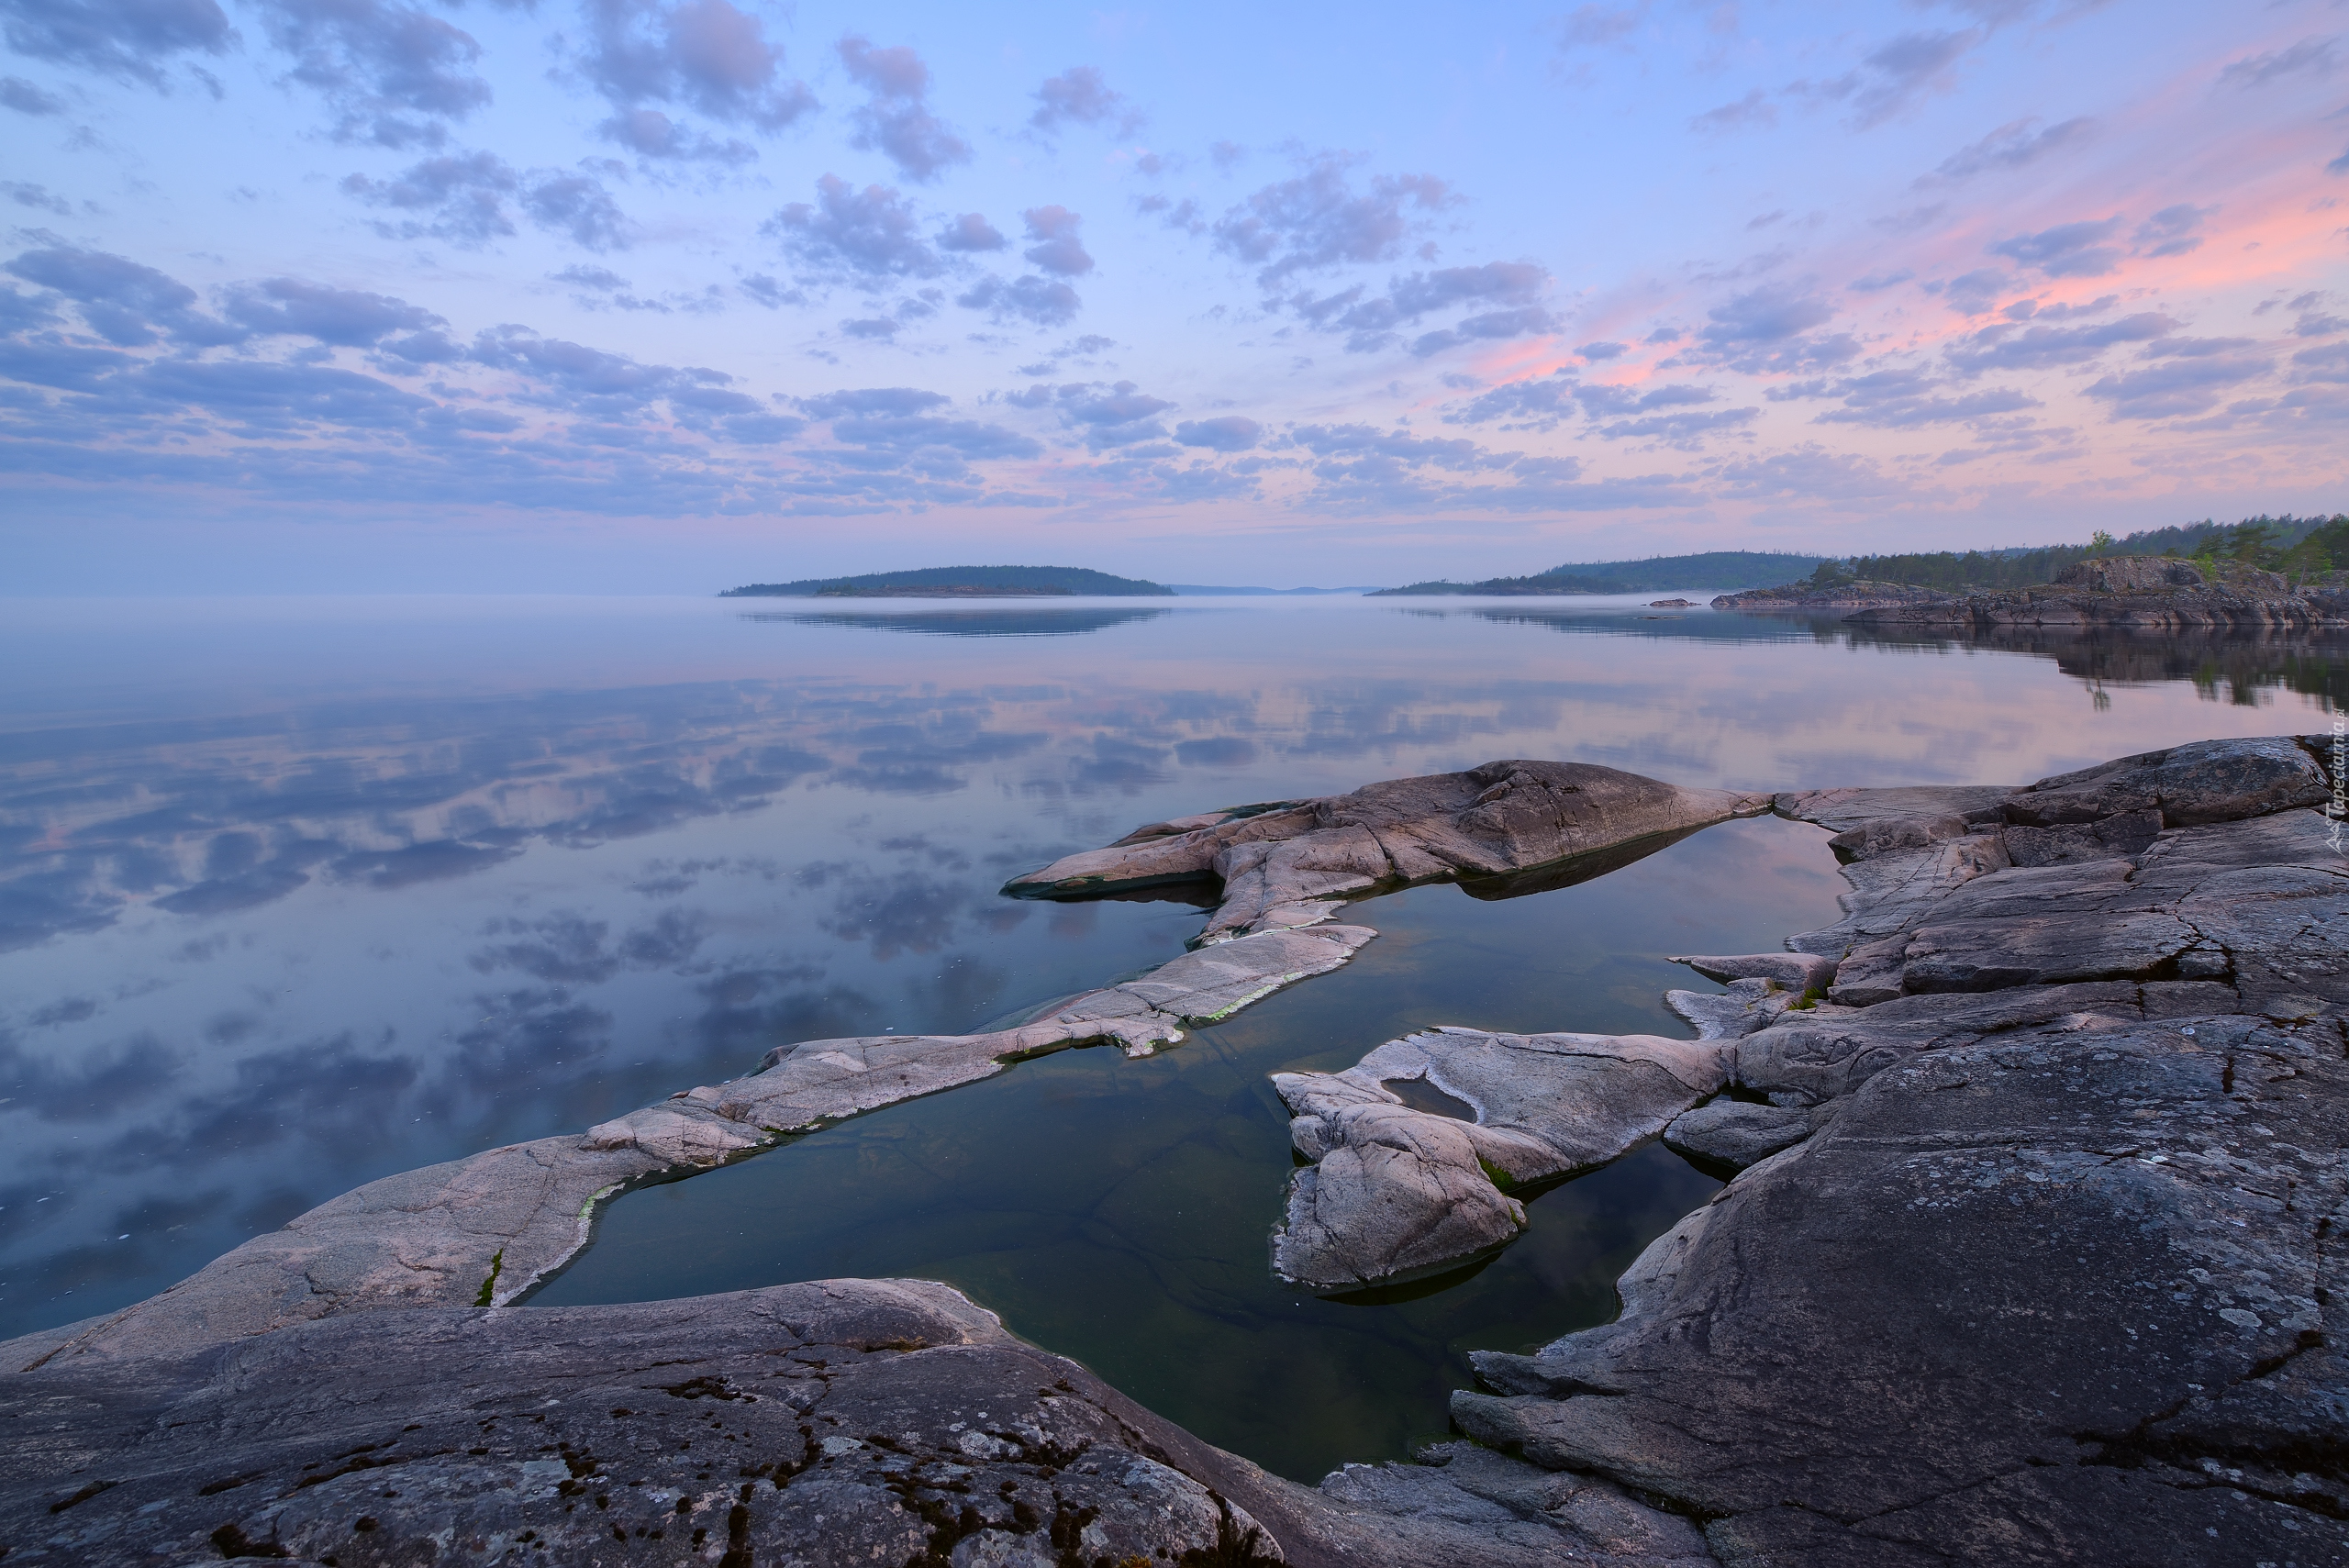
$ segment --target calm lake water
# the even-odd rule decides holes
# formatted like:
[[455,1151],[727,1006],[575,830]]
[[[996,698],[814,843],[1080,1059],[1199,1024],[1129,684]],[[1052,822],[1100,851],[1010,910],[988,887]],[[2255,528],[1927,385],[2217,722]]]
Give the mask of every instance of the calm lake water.
[[[1601,762],[1692,784],[1743,787],[2017,781],[2188,738],[2321,728],[2349,661],[2338,644],[2027,639],[1991,649],[1613,601],[1179,600],[1003,605],[473,598],[10,603],[0,636],[0,1337],[83,1318],[152,1294],[238,1242],[364,1180],[501,1143],[567,1130],[747,1068],[772,1044],[837,1034],[961,1030],[1164,961],[1200,924],[1180,903],[1019,904],[996,895],[1006,876],[1163,816],[1524,755]],[[1296,988],[1149,1062],[1074,1051],[611,1205],[591,1251],[533,1300],[627,1300],[855,1273],[942,1277],[1203,1435],[1300,1476],[1436,1428],[1467,1347],[1529,1342],[1612,1316],[1614,1273],[1710,1184],[1656,1148],[1537,1199],[1528,1237],[1473,1276],[1397,1299],[1325,1303],[1276,1287],[1264,1257],[1289,1159],[1268,1071],[1338,1064],[1417,1024],[1682,1032],[1658,1005],[1669,951],[1753,949],[1831,918],[1840,880],[1816,830],[1768,819],[1708,830],[1593,883],[1496,904],[1423,888],[1361,906],[1381,935],[1350,968]]]

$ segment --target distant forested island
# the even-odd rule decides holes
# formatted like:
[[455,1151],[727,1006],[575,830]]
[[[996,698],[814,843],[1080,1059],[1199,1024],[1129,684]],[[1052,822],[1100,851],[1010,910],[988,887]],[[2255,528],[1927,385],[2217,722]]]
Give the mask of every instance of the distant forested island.
[[2099,529],[2086,544],[1840,557],[1779,552],[1727,551],[1614,562],[1567,563],[1536,574],[1469,583],[1431,582],[1382,591],[1386,595],[1544,595],[1632,593],[1685,588],[1747,589],[1787,585],[1807,579],[1821,586],[1860,581],[1959,591],[2026,587],[2052,583],[2065,567],[2095,556],[2166,555],[2293,573],[2349,571],[2349,514],[2302,517],[2263,515],[2226,525],[2213,520],[2137,531],[2118,539]]
[[1081,568],[1038,566],[954,566],[841,577],[801,580],[778,584],[753,584],[723,591],[719,596],[774,596],[817,597],[1174,596],[1174,590],[1161,584]]
[[1780,552],[1717,551],[1678,556],[1660,556],[1633,561],[1569,563],[1530,576],[1494,578],[1473,583],[1425,582],[1379,592],[1386,596],[1456,595],[1537,595],[1631,593],[1695,587],[1730,589],[1774,586],[1812,573],[1827,558],[1820,555]]

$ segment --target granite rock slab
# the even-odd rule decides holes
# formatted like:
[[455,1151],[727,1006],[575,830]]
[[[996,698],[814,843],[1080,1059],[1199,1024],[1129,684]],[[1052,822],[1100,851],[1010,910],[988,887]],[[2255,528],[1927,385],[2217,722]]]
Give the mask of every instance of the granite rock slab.
[[1308,925],[1331,918],[1345,899],[1374,889],[1445,880],[1475,881],[1511,877],[1650,840],[1660,842],[1707,825],[1770,809],[1771,796],[1687,788],[1592,764],[1509,760],[1461,773],[1382,782],[1343,795],[1246,806],[1149,825],[1108,848],[1080,852],[1014,879],[1003,890],[1012,895],[1064,898],[1181,882],[1220,882],[1221,900],[1199,940],[1210,942],[1256,931]]
[[1569,1562],[1674,1568],[1706,1561],[1696,1529],[1597,1479],[1575,1480],[1464,1444],[1444,1445],[1425,1462],[1346,1466],[1319,1492],[1270,1475],[1135,1405],[1076,1364],[1021,1342],[953,1289],[922,1281],[841,1280],[626,1307],[420,1310],[321,1320],[181,1355],[76,1360],[0,1375],[0,1536],[9,1562],[90,1568],[265,1558],[336,1568],[417,1564],[787,1564],[814,1568],[914,1563],[1036,1568],[1147,1562],[1261,1568],[1404,1562],[1513,1568]]

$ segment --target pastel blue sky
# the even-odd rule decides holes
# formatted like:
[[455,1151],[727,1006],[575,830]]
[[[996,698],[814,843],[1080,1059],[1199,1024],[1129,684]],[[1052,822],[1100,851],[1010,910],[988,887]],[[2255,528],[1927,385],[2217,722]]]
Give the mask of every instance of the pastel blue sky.
[[1892,549],[2069,539],[2213,515],[2349,508],[2349,7],[2332,4],[1588,4],[1563,8],[930,6],[640,0],[0,0],[7,243],[0,256],[0,443],[12,495],[0,540],[7,592],[432,587],[697,592],[738,581],[967,560],[1064,562],[1181,581],[1370,583],[1699,548]]

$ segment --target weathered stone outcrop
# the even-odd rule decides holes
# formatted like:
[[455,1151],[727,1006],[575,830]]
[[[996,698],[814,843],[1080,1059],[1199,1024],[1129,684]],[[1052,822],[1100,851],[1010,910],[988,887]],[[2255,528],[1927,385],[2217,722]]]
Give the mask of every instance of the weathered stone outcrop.
[[1826,612],[1940,606],[1951,597],[1933,589],[1866,580],[1862,580],[1824,587],[1804,582],[1715,596],[1711,608],[1759,614],[1786,613],[1816,614]]
[[[1982,799],[1870,800],[1870,791],[1782,797],[1781,809],[1842,828],[1856,889],[1844,921],[1798,944],[1840,961],[1829,1004],[1779,1017],[1728,1043],[1736,1092],[1675,1119],[1665,1141],[1734,1180],[1650,1249],[1620,1282],[1622,1318],[1526,1355],[1475,1355],[1483,1389],[1454,1396],[1454,1423],[1476,1439],[1545,1466],[1608,1479],[1706,1523],[1708,1550],[1724,1565],[2331,1562],[2349,1514],[2349,1302],[2337,1239],[2349,1202],[2349,869],[2329,845],[2314,748],[2282,740],[2181,746]],[[1948,853],[1965,840],[1989,840],[1963,868]]]
[[[1274,1084],[1292,1113],[1291,1141],[1310,1164],[1297,1172],[1273,1249],[1275,1268],[1285,1279],[1319,1288],[1352,1288],[1448,1265],[1513,1240],[1525,1225],[1524,1208],[1506,1191],[1552,1182],[1605,1163],[1659,1133],[1675,1117],[1719,1091],[1727,1081],[1727,1051],[1718,1044],[1642,1036],[1488,1034],[1470,1029],[1439,1029],[1386,1043],[1341,1073],[1275,1073]],[[1420,1080],[1474,1110],[1473,1122],[1413,1107],[1387,1084]]]
[[369,1183],[237,1248],[165,1293],[57,1336],[0,1344],[0,1368],[62,1356],[170,1354],[346,1313],[508,1303],[587,1243],[594,1206],[633,1182],[668,1171],[705,1169],[823,1123],[989,1076],[1016,1061],[1077,1045],[1108,1041],[1137,1056],[1181,1040],[1186,1027],[1223,1018],[1289,984],[1339,967],[1376,933],[1361,927],[1330,925],[1308,931],[1274,930],[1182,955],[1144,976],[1057,1005],[1042,1018],[1011,1029],[969,1036],[888,1036],[806,1042],[772,1051],[751,1076],[694,1089],[579,1134],[537,1140]]
[[1594,764],[1502,760],[1463,773],[1383,782],[1341,796],[1243,806],[1144,826],[1110,847],[1073,855],[1010,881],[1003,891],[1022,897],[1082,897],[1121,889],[1218,879],[1222,900],[1198,940],[1205,943],[1264,930],[1311,925],[1332,917],[1347,898],[1375,889],[1453,879],[1471,884],[1515,877],[1648,840],[1655,847],[1703,826],[1769,809],[1769,796],[1687,789]]
[[2339,595],[2322,590],[2299,592],[2280,574],[2232,565],[2209,580],[2190,562],[2157,558],[2115,558],[2076,563],[2046,587],[1992,591],[1864,607],[1848,618],[1868,626],[1942,626],[1987,629],[1997,627],[2105,627],[2172,629],[2192,628],[2298,629],[2343,624]]
[[1019,1342],[955,1290],[926,1282],[842,1280],[641,1305],[545,1310],[441,1308],[341,1317],[183,1354],[80,1359],[1,1377],[0,1528],[8,1562],[82,1568],[259,1557],[342,1568],[417,1563],[898,1565],[1014,1568],[1141,1562],[1227,1565],[1407,1562],[1527,1568],[1569,1561],[1625,1568],[1693,1568],[1709,1561],[1697,1529],[1595,1479],[1564,1476],[1456,1442],[1420,1463],[1346,1467],[1317,1492],[1271,1476],[1138,1407],[1076,1364]]

